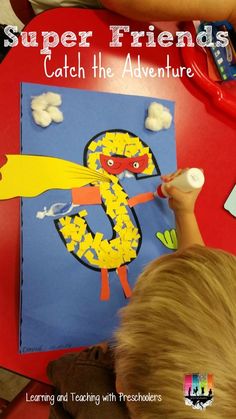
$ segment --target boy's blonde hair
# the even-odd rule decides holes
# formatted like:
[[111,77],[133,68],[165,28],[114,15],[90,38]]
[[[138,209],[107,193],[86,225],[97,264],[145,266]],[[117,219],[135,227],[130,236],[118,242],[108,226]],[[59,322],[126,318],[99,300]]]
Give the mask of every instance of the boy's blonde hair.
[[[145,270],[138,280],[129,304],[121,310],[121,326],[116,334],[117,346],[115,350],[117,375],[125,394],[162,394],[162,402],[132,402],[128,404],[132,418],[147,419],[161,418],[188,419],[201,417],[209,419],[236,419],[236,257],[225,252],[200,246],[194,246],[179,253],[165,256],[152,262]],[[183,385],[184,375],[195,373],[212,373],[214,378],[213,404],[204,411],[194,410],[184,404]]]

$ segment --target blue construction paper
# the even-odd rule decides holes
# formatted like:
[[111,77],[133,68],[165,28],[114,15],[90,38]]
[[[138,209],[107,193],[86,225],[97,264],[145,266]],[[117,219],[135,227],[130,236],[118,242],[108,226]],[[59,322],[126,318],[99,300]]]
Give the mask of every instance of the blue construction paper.
[[[127,303],[118,277],[115,271],[109,273],[111,294],[109,301],[100,301],[100,290],[101,286],[100,273],[87,268],[68,252],[56,229],[53,218],[47,217],[42,220],[36,219],[36,213],[58,202],[70,202],[72,192],[60,190],[50,190],[37,197],[22,199],[22,252],[20,351],[23,353],[76,347],[94,344],[111,338],[119,323],[118,310]],[[174,102],[139,96],[104,93],[34,84],[22,83],[21,118],[22,133],[21,142],[23,154],[33,154],[59,157],[82,165],[84,148],[94,135],[106,130],[119,129],[130,131],[141,138],[152,149],[162,174],[176,170],[176,159],[174,125],[173,121],[170,129],[157,132],[152,132],[145,129],[144,122],[149,104],[154,100],[168,107],[174,117]],[[174,218],[166,199],[158,199],[135,207],[135,211],[142,230],[142,244],[137,258],[128,265],[129,284],[133,287],[138,276],[148,262],[162,254],[171,252],[155,237],[156,232],[174,228]],[[59,124],[54,123],[46,128],[39,127],[33,121],[30,105],[32,97],[49,91],[59,93],[62,97],[61,109],[64,115],[64,121]],[[111,234],[111,226],[104,212],[98,205],[80,206],[79,211],[86,209],[88,213],[86,219],[94,232],[103,232],[108,239]],[[160,177],[156,176],[139,180],[126,178],[120,182],[126,192],[131,197],[141,193],[154,191],[160,182]]]

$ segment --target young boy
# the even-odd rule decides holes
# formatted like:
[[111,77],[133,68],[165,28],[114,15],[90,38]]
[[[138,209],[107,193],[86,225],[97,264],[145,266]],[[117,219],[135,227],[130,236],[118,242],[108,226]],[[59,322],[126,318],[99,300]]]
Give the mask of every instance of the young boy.
[[236,26],[236,5],[235,0],[227,0],[223,2],[220,0],[168,0],[170,1],[162,0],[149,0],[145,1],[141,0],[101,0],[103,6],[122,15],[135,19],[145,21],[174,21],[203,20],[208,21],[227,20]]
[[[175,254],[164,256],[152,262],[139,277],[129,304],[121,310],[121,324],[116,336],[114,364],[110,350],[99,347],[94,347],[80,353],[67,355],[49,364],[48,373],[60,394],[66,392],[100,397],[97,404],[88,398],[86,402],[73,400],[69,395],[69,401],[54,406],[50,418],[62,418],[67,411],[72,417],[87,419],[99,418],[104,419],[128,418],[149,419],[159,418],[190,419],[200,416],[209,419],[232,419],[236,417],[235,379],[236,371],[236,257],[225,252],[204,247],[203,241],[194,214],[194,207],[199,191],[184,193],[173,187],[166,187],[170,196],[169,204],[175,213],[179,248]],[[201,412],[185,405],[183,390],[184,375],[193,373],[214,374],[214,387],[212,391],[214,398],[212,406]],[[110,393],[117,394],[113,400],[102,402],[102,396]],[[140,401],[138,395],[153,395],[153,401]],[[181,172],[162,178],[165,182]],[[113,367],[116,371],[116,389],[119,394],[115,393],[115,379]],[[131,401],[133,395],[138,401]]]
[[[145,1],[141,0],[1,0],[3,3],[0,13],[0,23],[12,24],[11,21],[5,21],[14,15],[20,17],[24,24],[27,22],[27,16],[31,16],[28,3],[30,3],[33,9],[35,14],[40,13],[45,10],[57,7],[70,7],[93,8],[99,8],[104,7],[120,14],[134,19],[146,21],[182,20],[203,20],[207,21],[224,20],[228,20],[236,26],[236,5],[235,0],[227,0],[223,2],[220,0],[170,0],[167,2],[164,0],[149,0]],[[5,15],[5,20],[3,19]]]

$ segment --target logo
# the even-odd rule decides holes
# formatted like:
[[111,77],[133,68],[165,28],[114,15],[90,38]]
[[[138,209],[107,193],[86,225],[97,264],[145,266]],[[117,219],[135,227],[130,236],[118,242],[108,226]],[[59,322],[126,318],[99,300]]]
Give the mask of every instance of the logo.
[[185,375],[184,380],[184,398],[186,406],[190,406],[194,409],[203,410],[207,408],[208,406],[212,405],[214,396],[213,391],[213,374],[191,374]]

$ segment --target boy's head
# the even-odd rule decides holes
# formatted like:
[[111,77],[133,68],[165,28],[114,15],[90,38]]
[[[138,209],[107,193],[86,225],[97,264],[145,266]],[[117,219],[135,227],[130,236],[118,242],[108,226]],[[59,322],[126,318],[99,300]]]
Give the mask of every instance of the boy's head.
[[[121,310],[121,325],[117,333],[116,366],[118,381],[123,394],[150,394],[162,395],[162,401],[141,403],[131,401],[128,405],[132,418],[146,419],[159,418],[189,419],[201,416],[208,419],[235,419],[236,415],[236,270],[236,257],[225,252],[199,246],[195,246],[178,253],[162,257],[149,265],[137,281],[130,303]],[[214,378],[214,400],[212,405],[202,412],[184,405],[183,384],[185,374],[212,373]]]

